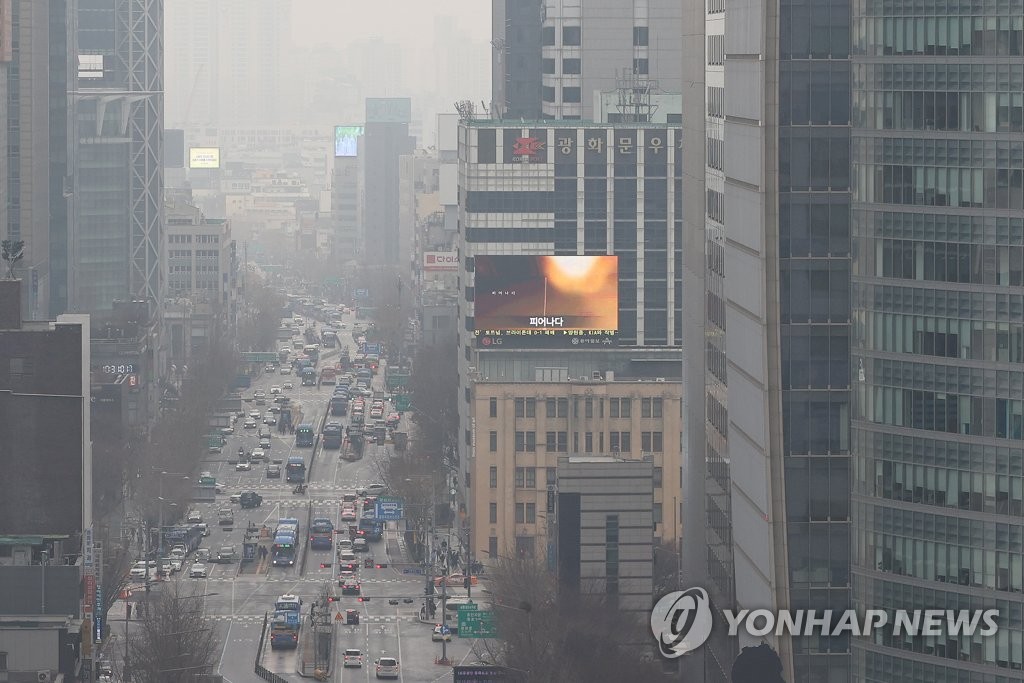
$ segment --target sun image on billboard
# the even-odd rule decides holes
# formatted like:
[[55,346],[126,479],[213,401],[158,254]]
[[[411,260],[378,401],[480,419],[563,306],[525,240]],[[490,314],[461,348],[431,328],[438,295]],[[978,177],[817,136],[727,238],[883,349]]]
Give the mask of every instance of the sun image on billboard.
[[193,147],[189,149],[189,169],[216,169],[220,167],[220,149],[215,147],[207,148]]
[[335,126],[335,157],[357,157],[358,139],[363,133],[365,129],[361,126]]
[[474,258],[475,282],[475,334],[480,347],[547,347],[614,344],[618,329],[618,257],[613,255],[563,256],[521,256],[481,255]]

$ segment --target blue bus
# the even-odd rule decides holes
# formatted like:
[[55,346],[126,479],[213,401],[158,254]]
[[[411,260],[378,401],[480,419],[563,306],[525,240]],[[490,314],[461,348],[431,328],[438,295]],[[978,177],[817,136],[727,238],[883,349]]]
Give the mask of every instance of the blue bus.
[[341,448],[344,435],[344,431],[342,425],[338,422],[328,422],[324,427],[322,434],[324,448],[336,449]]
[[330,411],[332,416],[346,416],[349,402],[347,394],[343,393],[336,393],[330,400]]
[[304,423],[297,426],[295,431],[297,447],[313,447],[315,438],[313,425],[308,423]]
[[297,555],[297,545],[298,547],[297,534],[293,531],[283,531],[275,535],[274,541],[272,547],[272,564],[275,566],[294,566]]
[[315,549],[331,549],[333,545],[334,525],[328,518],[316,518],[311,521],[310,534],[310,548]]
[[286,481],[292,483],[301,483],[305,481],[306,473],[306,467],[302,456],[292,456],[288,458],[286,466]]
[[297,648],[299,632],[301,621],[299,612],[290,610],[280,610],[273,613],[271,621],[271,646],[272,650],[281,649],[293,649]]

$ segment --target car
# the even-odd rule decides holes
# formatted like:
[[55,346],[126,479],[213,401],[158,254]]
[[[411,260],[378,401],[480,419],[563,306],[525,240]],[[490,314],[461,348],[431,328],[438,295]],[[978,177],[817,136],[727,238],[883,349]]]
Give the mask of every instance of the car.
[[187,555],[187,551],[186,547],[182,544],[175,544],[172,548],[170,552],[170,558],[183,558]]
[[285,382],[282,386],[283,390],[284,389],[290,390],[295,388],[294,387],[293,383],[289,381],[290,382]]
[[353,541],[346,539],[340,539],[337,543],[337,551],[347,550],[351,550],[353,545]]
[[370,417],[373,419],[378,419],[382,417],[383,413],[382,408],[371,408],[370,413]]
[[368,495],[363,497],[363,505],[364,509],[368,508],[372,508],[377,502],[378,496],[374,495]]
[[266,392],[265,392],[261,390],[256,390],[253,395],[255,400],[256,399],[264,399],[267,397]]
[[342,595],[359,595],[361,592],[361,587],[359,581],[354,578],[349,578],[344,581],[341,587],[342,589]]
[[272,443],[270,436],[260,437],[259,442],[259,448],[256,450],[263,450],[265,455],[271,448]]
[[251,417],[247,417],[242,425],[246,429],[254,429],[257,427],[257,423],[256,419]]
[[357,577],[358,567],[356,563],[349,562],[339,565],[338,580],[338,585],[343,586],[345,580]]
[[209,561],[210,557],[210,548],[198,548],[196,551],[196,563],[204,563]]
[[236,464],[235,469],[237,471],[251,471],[252,468],[250,462],[240,462]]
[[392,657],[381,657],[376,660],[375,667],[375,674],[377,679],[382,679],[387,678],[396,679],[400,678],[400,669],[398,660]]
[[218,483],[214,483],[214,489],[216,494],[222,494],[226,492],[226,488],[224,484]]
[[270,392],[271,395],[277,395],[281,393],[281,387],[275,385],[271,387]]
[[232,503],[240,503],[241,497],[241,493],[236,493],[238,494],[231,494],[229,498],[229,502]]
[[197,510],[191,510],[187,513],[186,522],[191,523],[198,524],[203,521],[202,513]]
[[280,375],[291,375],[292,373],[292,368],[289,366],[285,365],[280,367],[279,372]]
[[266,452],[261,448],[255,448],[250,454],[250,460],[266,460],[267,458]]
[[220,433],[226,436],[234,434],[234,428],[230,426],[220,427]]
[[279,404],[275,403],[275,404],[271,405],[269,409],[269,411],[275,415],[280,413],[281,412],[281,408]]
[[176,570],[174,566],[172,558],[161,558],[157,564],[156,575],[165,577],[169,576],[176,571],[180,570],[181,566],[180,560],[178,563]]
[[271,412],[267,412],[263,418],[263,425],[276,425],[277,421],[277,416]]
[[219,563],[233,563],[237,558],[237,554],[234,546],[227,545],[229,546],[223,546],[217,551],[216,561]]
[[208,452],[212,454],[215,453],[222,453],[222,446],[220,445],[210,444],[208,447]]
[[209,531],[207,523],[200,523],[196,525],[200,530],[202,536],[204,537],[209,536]]
[[221,508],[218,512],[218,524],[222,526],[232,526],[234,523],[233,511],[229,508]]
[[360,649],[351,648],[344,650],[343,657],[343,667],[354,667],[361,668],[363,665],[363,655]]
[[387,491],[387,487],[383,484],[379,483],[374,483],[376,484],[371,484],[362,489],[362,496],[370,495],[374,495],[374,496],[382,494]]
[[431,635],[431,640],[436,642],[439,641],[451,641],[451,631],[449,627],[445,625],[437,624],[434,628]]
[[137,579],[144,579],[148,575],[155,574],[156,564],[155,560],[148,563],[142,559],[134,563],[130,570],[129,574],[130,578]]
[[358,494],[349,492],[343,493],[343,502],[347,502],[355,503],[358,499]]
[[343,509],[341,513],[341,521],[357,521],[357,515],[355,509]]
[[364,538],[356,538],[353,542],[352,550],[355,552],[368,552],[369,550],[368,541]]
[[262,414],[262,412],[258,410],[253,410],[248,413],[248,417],[257,420],[261,418]]
[[267,466],[265,473],[266,478],[281,478],[281,470],[280,465],[272,464]]
[[340,562],[345,563],[356,563],[354,551],[350,550],[341,550],[338,554],[338,558]]
[[206,565],[200,562],[193,563],[189,570],[189,578],[207,578],[208,574],[208,569]]
[[[465,584],[466,575],[458,573],[442,577],[435,578],[435,586],[440,587],[444,581],[450,587],[463,587]],[[476,586],[478,583],[478,577],[474,575],[469,577],[472,586]]]

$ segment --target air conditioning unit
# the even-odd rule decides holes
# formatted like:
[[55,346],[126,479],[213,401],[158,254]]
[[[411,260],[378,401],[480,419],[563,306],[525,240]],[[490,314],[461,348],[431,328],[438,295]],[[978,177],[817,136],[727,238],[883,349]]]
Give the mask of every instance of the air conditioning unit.
[[657,382],[664,382],[667,380],[663,377],[659,377],[654,379]]
[[592,379],[596,381],[597,380],[601,380],[603,377],[601,372],[599,371],[592,371]]
[[52,679],[51,678],[51,672],[48,670],[38,670],[37,673],[37,679],[36,679],[38,683],[50,683]]

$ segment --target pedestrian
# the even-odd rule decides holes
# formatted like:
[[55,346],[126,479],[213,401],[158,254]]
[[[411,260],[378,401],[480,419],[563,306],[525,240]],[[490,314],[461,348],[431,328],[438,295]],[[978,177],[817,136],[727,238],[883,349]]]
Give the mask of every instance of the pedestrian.
[[131,619],[132,607],[130,603],[126,603],[126,619]]

